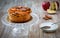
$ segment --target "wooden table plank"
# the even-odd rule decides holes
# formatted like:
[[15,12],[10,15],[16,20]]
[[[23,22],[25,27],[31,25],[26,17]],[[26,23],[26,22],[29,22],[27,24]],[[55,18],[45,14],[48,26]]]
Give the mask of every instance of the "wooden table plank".
[[39,29],[37,24],[36,26],[34,25],[31,32],[30,31],[29,38],[39,38]]
[[45,38],[43,36],[43,32],[40,28],[40,37],[38,38]]
[[[59,28],[58,29],[56,32],[56,38],[60,38],[60,23],[58,23]],[[57,20],[60,21],[60,9],[57,13],[57,18],[58,16]]]

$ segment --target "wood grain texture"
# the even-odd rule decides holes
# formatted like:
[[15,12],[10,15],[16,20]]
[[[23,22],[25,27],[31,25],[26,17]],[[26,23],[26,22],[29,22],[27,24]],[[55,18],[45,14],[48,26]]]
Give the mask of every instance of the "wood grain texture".
[[[60,38],[60,23],[58,24],[59,25],[59,29],[56,32],[53,32],[53,33],[46,33],[44,32],[39,27],[41,23],[43,23],[43,22],[48,22],[45,20],[42,19],[43,16],[44,16],[45,14],[50,15],[50,14],[47,14],[47,12],[44,11],[44,12],[42,8],[41,5],[43,1],[54,1],[54,0],[31,0],[31,1],[30,0],[27,0],[24,2],[24,0],[22,2],[26,3],[25,2],[28,2],[29,1],[32,2],[33,1],[33,3],[36,3],[34,5],[32,5],[33,10],[35,9],[33,7],[34,7],[34,5],[35,5],[36,10],[35,11],[36,14],[38,14],[39,18],[40,18],[39,24],[34,26],[33,26],[32,31],[30,31],[28,36],[23,36],[23,37],[20,37],[20,38]],[[11,5],[10,3],[13,2],[14,0],[10,0],[8,1],[8,0],[4,1],[4,3],[1,4],[1,6],[0,6],[1,8],[0,8],[0,36],[1,38],[19,38],[19,37],[14,37],[11,35],[9,36],[9,32],[8,33],[6,33],[7,32],[6,30],[9,30],[8,28],[5,28],[6,29],[3,34],[4,26],[2,25],[2,23],[1,23],[1,18],[6,13],[6,10],[8,9],[8,7],[10,7]],[[52,22],[57,22],[57,21],[60,21],[60,10],[59,11],[57,11],[57,14],[54,15],[51,15],[53,18],[52,20],[47,20]],[[12,37],[10,37],[10,36],[12,36]],[[21,2],[21,1],[19,0]],[[2,36],[2,35],[4,35]],[[60,1],[59,1],[60,2]],[[10,5],[9,5],[10,4]],[[12,5],[13,6],[13,5]],[[6,7],[7,6],[7,7]],[[9,27],[10,28],[10,27]]]

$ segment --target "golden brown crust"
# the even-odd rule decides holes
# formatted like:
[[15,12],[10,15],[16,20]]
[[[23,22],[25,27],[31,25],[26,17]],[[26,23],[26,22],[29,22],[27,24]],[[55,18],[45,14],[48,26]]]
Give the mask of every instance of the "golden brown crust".
[[29,14],[27,13],[31,13],[31,9],[27,7],[17,6],[11,8],[7,11],[11,14],[12,13],[17,13],[18,11],[18,15],[19,14],[23,12]]
[[31,9],[27,7],[17,6],[15,7],[13,7],[8,10],[9,20],[17,22],[23,22],[29,20],[31,16],[30,17]]

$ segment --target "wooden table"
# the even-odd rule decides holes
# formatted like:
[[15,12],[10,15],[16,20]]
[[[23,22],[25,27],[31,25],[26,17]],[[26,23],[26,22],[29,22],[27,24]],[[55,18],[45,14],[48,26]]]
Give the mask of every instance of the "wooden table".
[[[45,14],[50,15],[50,14],[47,14],[47,12],[41,11],[41,8],[40,11],[36,12],[39,15],[40,21],[39,21],[39,24],[35,26],[34,25],[32,29],[33,31],[29,32],[29,35],[27,37],[25,36],[23,38],[60,38],[60,28],[56,32],[53,32],[53,33],[45,33],[45,32],[43,32],[39,27],[41,23],[46,22],[47,21],[42,19],[42,16],[44,16]],[[60,11],[57,11],[56,14],[53,15],[51,15],[53,18],[52,20],[47,20],[52,22],[57,22],[57,21],[60,21]],[[1,22],[1,19],[0,19],[0,38],[2,37],[4,29]],[[2,8],[0,9],[0,18],[1,18],[2,15],[5,14],[3,10],[4,8]],[[40,0],[40,2],[38,1],[37,4],[39,4],[39,5],[36,5],[36,8],[41,6],[39,6],[41,4],[41,0]],[[9,3],[9,1],[6,3],[6,1],[4,2],[4,5],[1,6],[4,7],[5,4]],[[60,24],[58,24],[59,26],[60,27]],[[37,30],[35,31],[35,30]],[[47,0],[46,0],[47,1]],[[35,1],[36,2],[36,1]],[[39,3],[40,3],[40,4]],[[18,37],[17,38],[18,38]]]
[[[31,35],[30,35],[30,38],[60,38],[60,28],[56,32],[53,32],[53,33],[47,33],[43,31],[41,29],[39,29],[39,27],[36,27],[37,28],[37,31],[36,32],[32,32],[30,33]],[[52,20],[47,20],[51,22],[57,22],[57,21],[60,21],[60,13],[58,11],[57,14],[54,15],[51,15],[53,18]],[[41,19],[42,21],[40,23],[39,26],[40,26],[40,24],[47,21]],[[60,27],[60,24],[58,24],[59,26]],[[48,14],[49,15],[49,14]],[[38,25],[37,25],[38,26]]]

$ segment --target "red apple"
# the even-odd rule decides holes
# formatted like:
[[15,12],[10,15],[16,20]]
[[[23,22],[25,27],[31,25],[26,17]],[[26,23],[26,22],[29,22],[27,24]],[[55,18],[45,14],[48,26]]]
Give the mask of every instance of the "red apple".
[[42,3],[42,7],[46,12],[47,10],[47,8],[48,10],[50,6],[50,2],[43,1],[45,2]]
[[60,2],[56,1],[58,7],[59,9],[59,3]]

